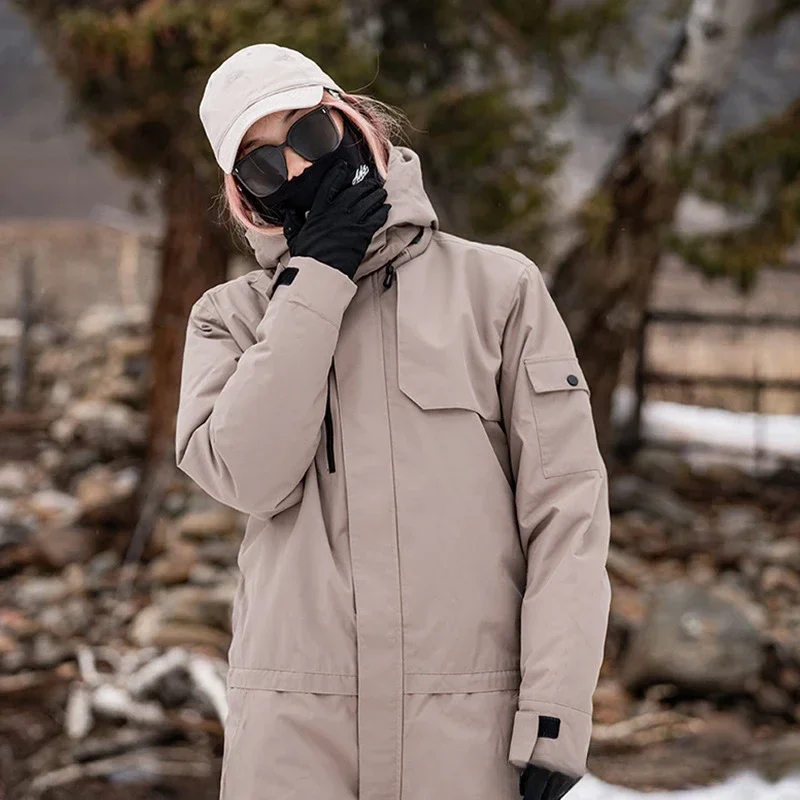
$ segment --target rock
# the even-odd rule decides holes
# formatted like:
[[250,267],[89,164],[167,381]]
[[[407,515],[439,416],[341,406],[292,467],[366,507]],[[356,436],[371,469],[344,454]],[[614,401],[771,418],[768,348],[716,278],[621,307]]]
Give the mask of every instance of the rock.
[[764,515],[761,510],[750,506],[734,506],[724,506],[716,515],[715,524],[716,528],[723,537],[732,539],[749,536],[758,532],[764,524]]
[[744,471],[742,467],[735,464],[730,461],[710,460],[697,469],[707,481],[726,491],[744,487],[756,485],[756,481]]
[[31,576],[20,582],[15,591],[15,598],[18,605],[24,609],[33,609],[43,606],[61,602],[69,596],[72,590],[70,586],[60,577]]
[[64,460],[64,453],[57,448],[52,446],[48,446],[38,453],[37,458],[37,462],[42,469],[49,473],[54,473],[60,468]]
[[12,608],[0,608],[0,626],[6,631],[10,632],[18,641],[24,639],[31,638],[38,630],[38,625],[30,616]]
[[20,645],[4,653],[0,653],[0,672],[13,673],[29,667],[30,658],[25,648]]
[[760,672],[763,662],[762,639],[760,632],[736,605],[713,595],[705,589],[684,581],[675,581],[658,588],[652,593],[645,620],[636,633],[623,665],[623,682],[629,689],[637,690],[655,683],[670,683],[680,688],[705,692],[738,692],[750,690]]
[[787,592],[793,596],[800,596],[800,577],[795,570],[791,570],[780,566],[769,566],[761,573],[761,586],[762,590],[765,594],[769,594],[777,592]]
[[187,512],[188,498],[185,492],[179,489],[173,489],[167,490],[162,503],[162,507],[166,513],[173,517],[178,517]]
[[80,505],[76,498],[68,494],[50,489],[46,489],[34,493],[27,501],[28,509],[43,523],[49,523],[55,525],[66,525],[76,520],[80,511]]
[[145,608],[136,615],[129,629],[129,638],[140,647],[152,646],[159,647],[168,647],[178,645],[209,645],[223,650],[227,648],[230,642],[230,635],[224,632],[199,623],[181,622],[170,620],[164,608],[154,605]]
[[202,542],[199,547],[199,555],[202,561],[223,566],[223,567],[236,565],[239,550],[240,546],[237,540],[230,538],[215,540],[210,540]]
[[150,341],[150,335],[140,335],[116,338],[110,342],[108,348],[109,362],[108,367],[109,371],[116,376],[116,380],[127,383],[135,392],[133,396],[143,396],[146,392],[146,381],[149,375]]
[[149,580],[156,584],[162,585],[166,584],[185,583],[188,579],[192,569],[197,564],[198,556],[196,548],[187,543],[177,542],[172,544],[166,554],[153,560],[148,566],[147,573]]
[[745,615],[752,625],[760,631],[764,630],[768,622],[767,614],[764,608],[741,583],[741,578],[734,580],[729,576],[725,574],[714,587],[712,592],[715,597],[729,603],[737,608]]
[[32,533],[31,540],[34,546],[47,564],[56,569],[60,569],[71,563],[85,563],[95,554],[98,544],[97,535],[93,531],[73,526],[43,526]]
[[10,523],[14,520],[16,508],[16,503],[9,499],[0,497],[0,526],[4,523]]
[[236,585],[232,583],[210,588],[195,586],[184,586],[159,592],[153,605],[147,607],[137,614],[130,626],[130,639],[141,646],[164,646],[182,644],[207,644],[223,648],[229,639],[231,624],[231,607]]
[[93,394],[94,399],[106,401],[121,402],[132,405],[136,404],[140,398],[142,393],[139,384],[131,378],[127,378],[123,376],[115,376],[107,378],[97,389]]
[[43,628],[56,637],[63,639],[77,635],[86,631],[90,626],[94,612],[89,602],[84,597],[71,597],[65,603],[48,607],[41,612],[38,618]]
[[610,501],[612,513],[617,513],[636,510],[643,511],[676,527],[694,527],[699,519],[699,515],[668,488],[654,485],[634,475],[624,475],[612,480],[610,487]]
[[6,318],[0,318],[0,346],[15,346],[22,332],[22,321],[17,318]]
[[0,631],[0,659],[15,651],[19,648],[19,643],[15,639],[8,635],[7,635]]
[[50,471],[53,481],[63,485],[72,485],[78,475],[83,473],[95,466],[101,459],[101,451],[97,448],[82,446],[78,443],[73,443],[69,447],[61,456]]
[[71,643],[59,640],[49,633],[44,632],[34,637],[30,666],[41,669],[52,667],[62,662],[71,656],[74,651]]
[[754,552],[756,558],[767,564],[781,567],[800,572],[800,540],[787,538],[756,545]]
[[713,586],[718,578],[718,573],[715,561],[711,552],[700,552],[692,554],[688,561],[686,575],[694,584],[709,586]]
[[125,333],[136,321],[131,319],[125,308],[115,305],[98,303],[90,307],[77,321],[75,325],[75,337],[82,339],[88,339],[97,338],[103,340]]
[[234,511],[223,508],[210,509],[212,510],[191,512],[179,518],[176,523],[179,535],[183,537],[201,539],[212,539],[227,536],[234,532],[238,523],[237,515]]
[[628,631],[636,630],[643,623],[646,613],[644,593],[628,587],[615,586],[612,593],[611,606],[611,612]]
[[222,587],[211,589],[204,587],[186,586],[170,590],[159,597],[159,603],[168,611],[170,619],[183,621],[200,622],[224,629],[229,623],[232,600],[232,596],[227,587]]
[[86,565],[86,570],[87,576],[91,579],[97,579],[106,576],[119,566],[121,562],[121,556],[113,550],[104,550],[93,557]]
[[600,724],[613,724],[627,718],[632,712],[633,699],[616,680],[606,679],[601,679],[598,684],[593,696],[593,719]]
[[193,565],[188,576],[188,582],[194,585],[208,587],[216,587],[220,582],[220,569],[206,562],[205,558],[201,558],[197,563]]
[[0,550],[6,547],[10,547],[28,542],[33,528],[30,526],[15,522],[4,522],[0,521]]
[[144,413],[135,411],[124,404],[97,400],[79,400],[70,404],[62,417],[55,421],[50,428],[51,437],[63,446],[71,445],[77,442],[94,447],[103,452],[126,452],[131,448],[139,447],[144,444],[146,433],[146,418]]
[[779,716],[783,715],[793,717],[795,707],[795,703],[792,697],[786,692],[777,686],[766,683],[759,686],[755,694],[756,703],[761,711],[766,714]]
[[132,502],[139,478],[139,470],[133,467],[127,467],[116,472],[105,465],[97,465],[81,476],[76,485],[76,494],[81,506],[80,521],[86,524],[105,524],[130,520],[134,511]]
[[648,481],[657,484],[673,487],[688,483],[692,477],[692,471],[688,462],[677,453],[666,450],[645,447],[639,450],[633,460],[632,467],[633,472]]
[[23,464],[10,462],[0,467],[0,496],[10,497],[17,496],[24,494],[30,490],[31,482],[30,468]]

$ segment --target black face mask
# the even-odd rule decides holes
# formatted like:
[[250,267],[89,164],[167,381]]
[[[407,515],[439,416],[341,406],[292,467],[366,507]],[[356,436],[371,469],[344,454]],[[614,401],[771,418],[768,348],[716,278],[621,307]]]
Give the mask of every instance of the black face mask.
[[371,152],[361,132],[342,114],[344,123],[343,136],[338,148],[314,162],[296,177],[286,182],[276,191],[269,196],[260,198],[251,194],[239,183],[240,189],[250,204],[267,224],[282,226],[286,210],[292,208],[304,214],[309,211],[321,181],[334,162],[342,158],[351,166],[354,176],[359,167],[367,165],[371,175],[378,175]]

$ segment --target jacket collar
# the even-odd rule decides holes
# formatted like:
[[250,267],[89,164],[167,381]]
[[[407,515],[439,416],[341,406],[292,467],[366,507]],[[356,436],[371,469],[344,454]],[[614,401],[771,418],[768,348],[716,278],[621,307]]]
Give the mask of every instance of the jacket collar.
[[[437,215],[424,189],[419,156],[406,146],[391,145],[386,183],[387,201],[391,206],[386,223],[374,235],[367,249],[364,259],[355,273],[355,281],[370,274],[391,261],[398,265],[420,253],[427,247],[434,230],[438,230],[439,224]],[[257,262],[265,271],[273,273],[269,276],[275,278],[288,263],[290,256],[285,239],[282,235],[268,236],[248,230],[246,237],[253,250]]]

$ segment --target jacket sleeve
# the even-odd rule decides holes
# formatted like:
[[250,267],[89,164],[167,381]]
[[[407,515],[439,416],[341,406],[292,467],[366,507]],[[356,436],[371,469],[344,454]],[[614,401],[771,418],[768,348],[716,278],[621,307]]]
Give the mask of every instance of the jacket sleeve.
[[578,363],[571,338],[536,266],[530,262],[518,283],[504,331],[500,394],[515,482],[516,510],[521,544],[527,559],[527,578],[521,613],[521,683],[508,760],[520,769],[531,763],[578,777],[585,773],[592,726],[592,700],[603,657],[611,594],[606,567],[610,530],[606,468],[599,453],[591,411],[589,390]]
[[325,409],[328,375],[344,312],[356,291],[356,284],[342,273],[308,257],[296,257],[290,263],[299,270],[292,283],[278,288],[257,326],[254,343],[242,351],[224,325],[208,292],[195,303],[189,318],[185,342],[176,430],[176,460],[178,467],[215,499],[240,511],[267,518],[294,504],[302,492],[302,480],[318,448]]

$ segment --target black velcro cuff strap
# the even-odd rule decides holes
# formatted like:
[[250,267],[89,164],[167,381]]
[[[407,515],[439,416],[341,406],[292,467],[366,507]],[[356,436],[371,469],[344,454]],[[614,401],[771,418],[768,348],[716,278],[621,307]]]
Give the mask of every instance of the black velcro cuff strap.
[[276,279],[274,289],[281,285],[288,285],[292,283],[298,272],[298,268],[294,267],[286,267],[281,272]]
[[541,738],[557,739],[559,735],[561,721],[560,718],[549,716],[540,715],[539,718],[538,737]]

